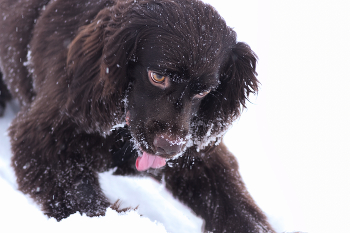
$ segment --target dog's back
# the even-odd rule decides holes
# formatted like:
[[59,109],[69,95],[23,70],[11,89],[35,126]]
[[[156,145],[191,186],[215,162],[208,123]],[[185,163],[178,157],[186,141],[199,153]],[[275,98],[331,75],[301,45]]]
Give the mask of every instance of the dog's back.
[[[46,79],[51,78],[50,73],[64,69],[64,67],[57,67],[56,64],[65,64],[65,62],[59,62],[58,59],[66,59],[67,48],[81,26],[90,22],[101,9],[109,5],[112,1],[105,0],[101,1],[90,1],[82,6],[80,1],[61,1],[39,0],[24,1],[2,0],[0,2],[0,35],[0,71],[2,74],[2,83],[0,82],[1,90],[8,88],[12,96],[18,100],[22,106],[29,105],[44,83],[49,86]],[[9,99],[4,90],[0,95],[0,105]],[[63,16],[66,20],[66,25],[57,24]],[[52,80],[53,84],[58,82],[58,80]],[[37,52],[33,55],[32,50]]]
[[[22,1],[2,0],[0,6],[0,13],[2,22],[0,24],[0,69],[3,75],[4,82],[10,90],[11,94],[20,101],[21,105],[29,104],[34,95],[32,82],[32,78],[26,67],[28,48],[32,35],[32,32],[37,18],[39,17],[41,9],[50,1],[48,0],[37,0],[21,2]],[[6,97],[1,94],[0,101],[4,102]],[[4,84],[0,89],[5,89]]]

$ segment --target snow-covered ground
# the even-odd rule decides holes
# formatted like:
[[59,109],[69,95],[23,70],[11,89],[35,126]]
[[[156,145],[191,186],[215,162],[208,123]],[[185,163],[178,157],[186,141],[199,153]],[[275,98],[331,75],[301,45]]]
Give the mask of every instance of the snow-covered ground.
[[[258,73],[262,85],[258,96],[251,99],[252,103],[223,139],[238,159],[243,178],[252,196],[269,217],[272,224],[278,232],[290,232],[297,231],[314,233],[349,232],[350,226],[350,170],[350,108],[348,90],[350,76],[348,69],[350,62],[350,16],[348,12],[349,7],[345,0],[326,1],[322,0],[265,1],[253,0],[239,1],[229,0],[204,0],[217,8],[229,25],[235,28],[239,40],[247,42],[259,56]],[[22,230],[34,229],[38,232],[74,231],[91,232],[115,231],[120,232],[150,232],[195,233],[201,231],[202,220],[193,215],[189,209],[171,197],[162,185],[151,180],[112,176],[108,172],[101,175],[101,182],[107,196],[112,200],[121,199],[124,206],[133,207],[139,206],[138,210],[122,214],[108,210],[106,217],[90,218],[76,214],[58,223],[52,219],[47,219],[31,200],[16,190],[15,177],[9,165],[11,153],[6,130],[15,113],[12,105],[6,111],[5,117],[0,119],[0,226],[10,232],[18,232]]]

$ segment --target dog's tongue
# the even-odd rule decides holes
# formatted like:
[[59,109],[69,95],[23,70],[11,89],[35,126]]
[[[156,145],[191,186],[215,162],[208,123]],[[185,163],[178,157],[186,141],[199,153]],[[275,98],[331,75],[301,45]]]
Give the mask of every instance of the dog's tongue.
[[142,157],[138,157],[136,161],[136,167],[138,171],[144,171],[149,169],[150,168],[158,168],[162,167],[166,164],[166,160],[164,158],[150,154],[146,153],[148,152],[143,152],[143,153]]

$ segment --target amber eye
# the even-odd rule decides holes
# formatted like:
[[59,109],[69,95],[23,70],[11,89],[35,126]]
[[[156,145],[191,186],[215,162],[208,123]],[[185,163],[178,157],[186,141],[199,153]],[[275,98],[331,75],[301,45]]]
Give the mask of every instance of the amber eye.
[[195,94],[195,98],[200,99],[198,98],[202,98],[209,94],[211,91],[209,90],[207,91],[206,91],[199,93],[196,95]]
[[156,83],[163,83],[165,81],[166,77],[162,75],[158,74],[154,72],[150,72],[149,74],[152,81]]

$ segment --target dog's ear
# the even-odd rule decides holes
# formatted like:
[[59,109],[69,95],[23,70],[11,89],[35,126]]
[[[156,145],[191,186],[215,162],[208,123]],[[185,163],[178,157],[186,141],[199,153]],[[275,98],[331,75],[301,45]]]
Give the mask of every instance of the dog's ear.
[[218,89],[222,95],[221,98],[221,110],[225,116],[231,116],[235,119],[240,115],[242,108],[246,108],[246,101],[251,93],[255,94],[258,90],[259,83],[256,77],[257,75],[256,69],[257,57],[255,53],[251,49],[248,45],[242,42],[237,42],[231,49],[227,59],[222,68],[220,75],[220,79],[221,83]]
[[100,12],[92,22],[85,26],[81,27],[77,35],[70,45],[67,58],[67,80],[69,91],[66,107],[67,113],[70,116],[79,124],[88,130],[103,132],[111,128],[112,124],[121,123],[125,120],[124,103],[125,93],[128,87],[129,83],[127,72],[128,63],[132,56],[135,45],[136,31],[132,27],[125,24],[126,17],[123,18],[116,8],[106,8]]
[[221,66],[220,71],[220,83],[217,89],[213,91],[203,100],[200,108],[199,121],[203,124],[199,129],[199,134],[201,134],[203,139],[210,135],[209,141],[212,141],[219,137],[219,139],[229,127],[234,119],[240,116],[241,110],[246,107],[246,102],[250,93],[257,93],[259,83],[256,77],[257,75],[256,70],[257,56],[246,43],[238,42],[237,44],[235,34],[233,31],[233,41],[228,53]]

